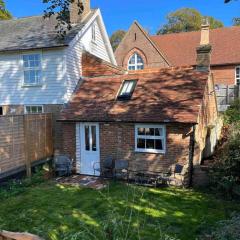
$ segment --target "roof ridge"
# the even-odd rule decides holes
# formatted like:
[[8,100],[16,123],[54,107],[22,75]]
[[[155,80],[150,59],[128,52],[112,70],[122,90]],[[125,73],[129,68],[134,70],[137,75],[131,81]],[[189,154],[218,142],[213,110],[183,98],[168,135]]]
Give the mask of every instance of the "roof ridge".
[[[200,30],[191,31],[187,32],[178,32],[174,33],[160,34],[153,34],[149,36],[151,37],[161,37],[173,35],[185,35],[193,33],[199,33],[201,32],[201,28]],[[225,29],[239,28],[240,30],[240,27],[238,26],[231,26],[229,27],[221,27],[213,29],[210,29],[210,32],[217,31]]]

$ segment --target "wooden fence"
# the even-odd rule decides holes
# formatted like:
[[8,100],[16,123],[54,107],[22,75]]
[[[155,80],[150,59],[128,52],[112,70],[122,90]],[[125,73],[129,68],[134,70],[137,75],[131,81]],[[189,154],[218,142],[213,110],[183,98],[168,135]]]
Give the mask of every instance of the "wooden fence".
[[26,169],[29,176],[31,173],[31,166],[37,162],[41,160],[47,159],[53,155],[52,124],[52,115],[48,113],[44,114],[24,115],[2,116],[0,118],[0,179],[7,176],[18,172]]
[[215,88],[217,100],[218,106],[218,110],[221,112],[225,111],[229,106],[236,98],[240,98],[240,86],[236,85],[226,85],[220,84],[222,85],[216,85]]

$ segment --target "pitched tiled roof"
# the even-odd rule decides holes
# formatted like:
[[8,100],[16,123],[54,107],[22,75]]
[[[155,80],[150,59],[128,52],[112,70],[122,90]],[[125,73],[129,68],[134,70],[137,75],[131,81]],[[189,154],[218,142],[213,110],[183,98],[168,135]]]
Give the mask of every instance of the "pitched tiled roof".
[[[126,74],[110,76],[90,78],[84,79],[74,94],[72,99],[67,106],[62,112],[59,120],[64,121],[75,121],[118,122],[147,122],[151,123],[158,122],[171,122],[196,123],[205,88],[208,78],[208,73],[204,72],[198,72],[191,68],[168,68],[170,69],[146,70]],[[123,80],[129,79],[137,79],[138,81],[131,100],[125,101],[120,101],[116,99],[117,94]]]
[[[200,45],[200,41],[201,31],[196,31],[198,32],[179,33],[162,35],[152,36],[150,38],[159,48],[164,54],[173,66],[196,65],[196,47]],[[233,64],[240,63],[240,46],[239,42],[240,36],[240,27],[231,27],[227,28],[222,28],[210,30],[210,43],[212,46],[212,53],[211,64],[216,65]]]
[[83,73],[82,73],[84,77],[88,77],[107,76],[117,74],[121,75],[122,74],[126,71],[122,68],[118,66],[116,66],[86,51],[84,51],[82,57],[82,69]]
[[44,19],[43,16],[37,16],[8,20],[0,21],[0,52],[2,51],[25,50],[30,49],[45,48],[66,46],[86,24],[96,11],[97,10],[91,10],[91,13],[80,23],[72,27],[72,28],[67,34],[64,40],[57,37],[57,31],[55,28],[57,21],[55,16],[48,18]]

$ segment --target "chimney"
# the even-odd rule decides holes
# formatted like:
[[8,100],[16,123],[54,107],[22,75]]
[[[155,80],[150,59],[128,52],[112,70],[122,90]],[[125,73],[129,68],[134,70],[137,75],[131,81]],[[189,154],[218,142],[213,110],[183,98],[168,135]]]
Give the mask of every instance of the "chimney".
[[90,0],[72,0],[70,4],[69,11],[70,16],[70,20],[71,24],[75,24],[79,23],[89,14],[91,10],[90,5]]
[[201,35],[200,46],[198,46],[196,52],[197,50],[197,70],[202,71],[208,71],[210,70],[211,56],[212,47],[210,44],[209,37],[210,27],[208,19],[206,18],[203,23],[201,27]]

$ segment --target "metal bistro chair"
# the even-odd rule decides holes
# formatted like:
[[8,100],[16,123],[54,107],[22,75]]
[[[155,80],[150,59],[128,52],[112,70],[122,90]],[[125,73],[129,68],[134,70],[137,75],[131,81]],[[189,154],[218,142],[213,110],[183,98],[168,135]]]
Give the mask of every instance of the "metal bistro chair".
[[69,157],[65,155],[58,155],[54,157],[54,167],[55,171],[59,177],[60,176],[71,175],[72,171],[72,166],[73,160]]
[[94,171],[94,175],[96,175],[96,172],[98,172],[104,177],[108,177],[106,178],[110,177],[112,178],[114,174],[113,175],[114,166],[114,162],[112,157],[107,157],[102,163],[102,164],[99,162],[94,163],[93,167]]
[[129,168],[128,170],[129,164],[127,160],[116,160],[115,163],[114,174],[116,180],[118,178],[122,179],[126,179],[128,182],[129,178]]
[[175,164],[171,166],[169,170],[169,173],[164,176],[163,179],[164,181],[165,179],[167,183],[168,182],[169,186],[172,183],[174,183],[174,185],[181,185],[181,186],[183,185],[185,169],[184,166],[183,166],[179,164]]

